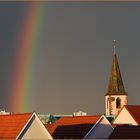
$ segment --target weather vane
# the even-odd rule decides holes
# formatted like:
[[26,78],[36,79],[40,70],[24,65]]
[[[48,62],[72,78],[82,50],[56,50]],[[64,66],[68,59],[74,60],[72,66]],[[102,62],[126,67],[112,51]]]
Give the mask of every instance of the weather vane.
[[116,51],[116,44],[117,44],[116,40],[113,40],[114,53],[115,55]]

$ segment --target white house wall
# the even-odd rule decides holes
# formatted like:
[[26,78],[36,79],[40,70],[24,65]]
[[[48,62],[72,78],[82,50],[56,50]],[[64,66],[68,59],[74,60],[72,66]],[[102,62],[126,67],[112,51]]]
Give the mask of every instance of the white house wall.
[[38,117],[35,117],[35,118],[27,130],[24,134],[22,138],[23,139],[52,139],[52,137],[51,136],[47,130],[41,122]]

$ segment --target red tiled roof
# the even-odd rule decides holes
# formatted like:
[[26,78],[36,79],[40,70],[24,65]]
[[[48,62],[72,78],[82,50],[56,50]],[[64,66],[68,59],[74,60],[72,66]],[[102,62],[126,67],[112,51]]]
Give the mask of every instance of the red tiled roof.
[[110,136],[109,139],[140,139],[140,126],[131,126],[126,125],[122,126],[116,126],[114,130]]
[[[44,124],[44,125],[51,135],[52,135],[54,131],[57,127],[56,121],[55,123],[51,124]],[[58,124],[58,126],[59,126],[59,125]]]
[[28,113],[24,114],[14,114],[4,115],[0,115],[0,139],[15,139],[23,128],[29,119],[31,117],[32,113]]
[[94,124],[98,121],[101,116],[102,115],[97,115],[95,116],[79,116],[67,117],[63,117],[58,120],[53,124],[45,124],[46,129],[48,130],[51,135],[52,135],[55,130],[58,126],[71,125],[86,124]]
[[128,111],[132,116],[134,119],[138,124],[139,126],[140,124],[140,105],[125,105],[125,106]]

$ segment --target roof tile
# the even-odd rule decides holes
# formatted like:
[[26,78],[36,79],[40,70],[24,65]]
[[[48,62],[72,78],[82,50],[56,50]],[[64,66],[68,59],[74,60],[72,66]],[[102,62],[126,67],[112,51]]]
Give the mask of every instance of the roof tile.
[[15,139],[23,128],[29,119],[31,117],[32,113],[27,113],[23,114],[14,114],[4,115],[0,115],[0,140],[1,138],[8,139]]

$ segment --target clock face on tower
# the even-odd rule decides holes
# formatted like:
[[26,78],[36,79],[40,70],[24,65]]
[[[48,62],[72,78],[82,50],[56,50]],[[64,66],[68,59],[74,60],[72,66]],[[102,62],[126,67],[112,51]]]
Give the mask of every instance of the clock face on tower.
[[108,100],[113,101],[115,101],[115,98],[113,97],[109,97]]
[[111,97],[111,101],[115,101],[115,98],[113,97]]

